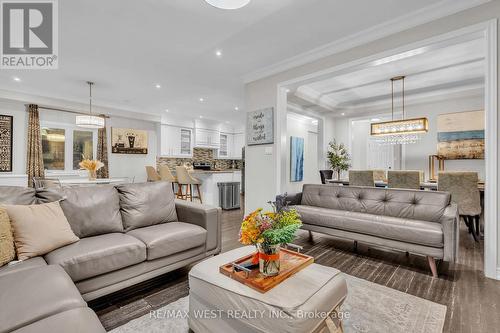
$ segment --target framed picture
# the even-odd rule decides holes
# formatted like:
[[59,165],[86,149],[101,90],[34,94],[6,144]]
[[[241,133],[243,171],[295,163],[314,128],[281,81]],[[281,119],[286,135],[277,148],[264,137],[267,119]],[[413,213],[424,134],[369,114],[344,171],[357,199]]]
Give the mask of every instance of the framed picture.
[[438,145],[437,150],[440,157],[451,160],[456,159],[484,159],[485,153],[485,115],[483,110],[478,111],[471,111],[454,113],[442,114],[438,116],[437,125]]
[[299,182],[303,181],[304,173],[304,138],[296,137],[292,136],[290,142],[291,153],[290,157],[291,173],[290,171],[291,178],[291,182]]
[[13,146],[13,117],[6,115],[0,115],[0,172],[12,172]]
[[111,128],[111,139],[112,153],[121,154],[148,154],[148,132],[143,130],[128,129],[120,128]]
[[247,132],[247,144],[250,145],[271,144],[274,143],[274,125],[273,108],[268,108],[260,110],[247,113],[247,120],[246,124]]

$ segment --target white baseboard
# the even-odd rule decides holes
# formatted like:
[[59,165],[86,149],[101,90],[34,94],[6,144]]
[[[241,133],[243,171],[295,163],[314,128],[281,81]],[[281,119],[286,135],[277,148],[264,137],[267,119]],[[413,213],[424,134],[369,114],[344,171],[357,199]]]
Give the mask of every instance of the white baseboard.
[[497,267],[497,269],[496,280],[500,280],[500,267]]

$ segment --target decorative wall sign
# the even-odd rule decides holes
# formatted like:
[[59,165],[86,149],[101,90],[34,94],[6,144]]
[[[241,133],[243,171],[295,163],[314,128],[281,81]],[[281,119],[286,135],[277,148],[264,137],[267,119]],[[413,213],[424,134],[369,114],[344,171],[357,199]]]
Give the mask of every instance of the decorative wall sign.
[[112,153],[125,154],[148,154],[148,132],[143,130],[128,129],[118,128],[111,128],[111,137]]
[[271,144],[274,143],[274,125],[273,108],[268,108],[260,110],[247,113],[247,132],[247,144],[250,145]]
[[304,173],[304,138],[296,137],[292,136],[290,141],[291,153],[290,157],[291,173],[290,171],[291,178],[291,182],[298,182],[303,181]]
[[439,115],[437,123],[438,147],[438,156],[447,159],[484,159],[485,151],[485,115],[483,110],[479,111],[473,111],[453,113]]
[[0,172],[12,172],[13,146],[13,117],[5,115],[0,115]]

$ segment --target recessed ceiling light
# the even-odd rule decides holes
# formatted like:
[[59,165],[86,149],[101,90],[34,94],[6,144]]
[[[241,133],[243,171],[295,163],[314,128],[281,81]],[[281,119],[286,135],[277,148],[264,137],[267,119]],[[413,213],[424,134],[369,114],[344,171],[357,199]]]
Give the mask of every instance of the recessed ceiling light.
[[158,90],[159,88],[160,90],[161,86],[160,84],[156,84],[155,86]]
[[18,77],[13,77],[13,80],[17,82],[20,82],[22,80]]
[[215,54],[216,54],[217,57],[222,57],[222,51],[220,50],[216,50]]
[[233,109],[236,111],[240,110],[239,109],[239,107],[237,106]]
[[382,119],[376,118],[372,118],[371,121],[373,122],[377,122],[381,120]]
[[169,109],[165,109],[165,112],[168,113],[169,111]]
[[226,120],[226,124],[229,124],[231,122],[227,121]]
[[204,117],[200,115],[199,118],[202,119]]
[[224,9],[238,9],[243,7],[247,5],[250,1],[251,0],[205,0],[207,3],[217,8]]
[[199,98],[200,103],[201,102],[204,102],[204,98]]
[[291,90],[287,88],[285,91],[287,92],[285,93],[289,93]]
[[341,112],[341,116],[345,116],[345,115],[344,111],[342,114]]

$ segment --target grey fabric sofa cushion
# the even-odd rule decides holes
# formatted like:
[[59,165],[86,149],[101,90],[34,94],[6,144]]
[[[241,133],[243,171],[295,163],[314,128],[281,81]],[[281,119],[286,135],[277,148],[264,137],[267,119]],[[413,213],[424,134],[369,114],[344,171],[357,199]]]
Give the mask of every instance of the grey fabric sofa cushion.
[[61,333],[65,332],[84,333],[102,333],[106,332],[95,313],[91,309],[84,307],[86,308],[78,308],[62,312],[33,323],[12,332],[13,333]]
[[439,222],[450,202],[450,193],[433,191],[421,191],[398,189],[390,189],[347,186],[309,185],[304,185],[301,204],[311,206],[379,215],[434,222]]
[[35,204],[36,202],[35,190],[32,188],[28,188],[9,186],[0,186],[0,204],[24,205],[28,205]]
[[51,189],[41,190],[36,193],[40,202],[51,202],[57,200],[63,199],[60,204],[69,222],[74,233],[80,238],[116,232],[123,232],[123,226],[120,211],[118,191],[112,186],[104,185],[103,186],[81,187],[70,187],[59,189]]
[[411,243],[439,248],[443,248],[443,234],[442,225],[438,223],[417,220],[376,215],[317,207],[299,205],[291,207],[296,208],[301,217],[303,223],[353,232]]
[[147,247],[147,259],[152,260],[168,256],[200,246],[205,245],[207,236],[207,231],[203,228],[199,226],[191,224],[179,222],[173,222],[135,229],[126,233],[142,241]]
[[107,234],[84,238],[77,242],[53,251],[48,254],[44,257],[49,265],[60,265],[75,282],[102,274],[107,273],[142,262],[146,260],[146,247],[142,242],[131,236],[120,233],[111,233]]
[[167,222],[177,221],[177,216],[175,208],[175,199],[171,184],[172,183],[160,181],[161,182],[154,182],[130,184],[126,184],[115,186],[119,193],[121,211],[124,227],[126,231]]
[[0,267],[0,277],[4,275],[18,272],[29,269],[46,266],[48,265],[42,257],[34,257],[29,259]]
[[75,285],[61,267],[55,266],[46,266],[27,271],[22,271],[0,277],[0,302],[1,306],[0,317],[0,332],[8,332],[30,324],[34,322],[61,312],[76,308],[87,307]]

